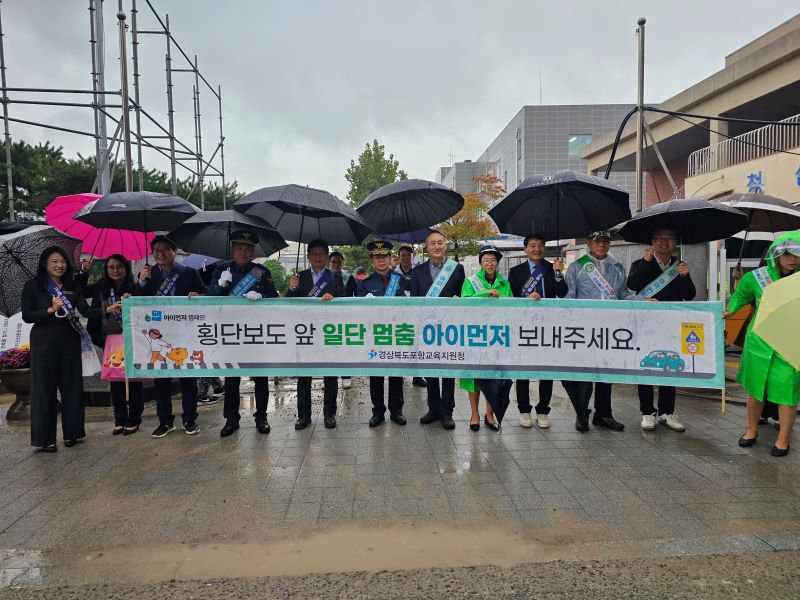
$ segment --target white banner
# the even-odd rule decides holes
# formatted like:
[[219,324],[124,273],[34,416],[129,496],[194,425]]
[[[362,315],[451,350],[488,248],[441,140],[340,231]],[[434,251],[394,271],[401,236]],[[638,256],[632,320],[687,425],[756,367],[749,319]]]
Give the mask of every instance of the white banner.
[[586,300],[566,300],[410,298],[338,298],[328,303],[315,299],[276,299],[253,301],[234,298],[147,297],[125,300],[124,312],[128,377],[166,377],[266,375],[387,375],[488,378],[566,379],[722,388],[724,381],[721,304],[710,302],[664,303]]
[[4,351],[8,349],[16,348],[29,343],[30,333],[33,324],[25,323],[22,319],[21,311],[9,317],[0,317],[0,352]]

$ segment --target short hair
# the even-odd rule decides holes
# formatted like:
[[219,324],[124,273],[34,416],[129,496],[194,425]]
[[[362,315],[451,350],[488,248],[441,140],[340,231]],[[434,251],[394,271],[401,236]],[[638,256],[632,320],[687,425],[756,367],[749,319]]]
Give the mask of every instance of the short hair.
[[529,241],[536,239],[541,240],[545,245],[548,241],[543,234],[534,232],[529,234],[524,237],[523,247],[527,247]]
[[440,230],[431,228],[425,237],[426,244],[428,239],[432,234],[436,234],[440,235],[446,239],[446,237]]
[[344,262],[344,257],[342,253],[338,251],[334,251],[329,254],[329,260],[335,257],[341,258]]
[[329,247],[326,242],[320,239],[316,239],[311,241],[307,244],[307,252],[309,253],[315,248],[323,248],[327,254],[329,251]]
[[165,235],[156,235],[150,242],[151,251],[153,251],[156,244],[161,243],[165,244],[173,251],[175,252],[179,249],[176,243]]
[[658,227],[653,230],[651,235],[651,239],[655,237],[658,232],[670,232],[676,241],[678,237],[676,230],[669,227]]
[[398,254],[403,251],[407,251],[411,254],[413,255],[413,249],[411,246],[405,245],[398,248],[397,252]]

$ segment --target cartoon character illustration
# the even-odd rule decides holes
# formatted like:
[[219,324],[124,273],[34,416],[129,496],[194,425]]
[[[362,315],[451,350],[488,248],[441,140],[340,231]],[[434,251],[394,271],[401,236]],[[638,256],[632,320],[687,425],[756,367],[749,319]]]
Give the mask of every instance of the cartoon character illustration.
[[202,350],[194,350],[190,358],[191,361],[197,364],[205,364],[204,353]]
[[686,364],[677,352],[664,350],[656,350],[651,352],[640,361],[640,368],[660,369],[664,371],[670,371],[681,372],[685,370]]
[[125,360],[124,349],[120,347],[112,350],[109,354],[107,360],[103,363],[103,367],[108,368],[124,368]]
[[161,332],[157,329],[154,328],[149,330],[143,329],[142,332],[145,336],[150,346],[151,352],[150,360],[147,362],[151,365],[158,361],[166,363],[165,351],[173,347],[163,339]]
[[182,367],[189,354],[187,348],[177,347],[171,347],[166,357],[173,362],[175,367]]

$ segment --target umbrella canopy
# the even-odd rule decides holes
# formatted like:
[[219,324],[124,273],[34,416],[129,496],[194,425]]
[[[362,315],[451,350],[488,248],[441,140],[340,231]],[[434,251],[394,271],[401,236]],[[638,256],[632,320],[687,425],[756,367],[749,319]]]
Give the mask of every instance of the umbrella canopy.
[[200,271],[217,264],[221,259],[200,254],[192,254],[180,262],[185,266],[190,267]]
[[761,194],[749,193],[742,193],[715,198],[716,201],[745,213],[748,218],[748,230],[756,232],[768,232],[773,233],[800,229],[800,208],[790,203],[775,197]]
[[510,392],[512,385],[512,381],[508,379],[480,379],[475,382],[477,386],[484,395],[491,406],[493,412],[498,424],[501,424],[507,409],[510,403]]
[[662,228],[674,230],[683,244],[695,244],[724,239],[746,228],[748,219],[742,212],[706,198],[695,198],[693,199],[675,199],[648,207],[632,218],[619,228],[619,233],[625,241],[639,243],[650,244],[655,231]]
[[234,210],[264,219],[286,239],[302,243],[307,243],[315,239],[322,239],[329,244],[344,245],[359,245],[371,232],[369,227],[354,209],[327,191],[294,184],[262,188],[248,194],[235,203]]
[[120,254],[131,260],[138,260],[145,257],[150,242],[154,236],[152,233],[144,233],[115,228],[99,229],[86,223],[74,219],[77,213],[88,204],[102,197],[96,194],[84,193],[79,194],[57,197],[45,209],[47,223],[65,233],[83,241],[83,247],[92,257],[107,258],[113,254]]
[[133,192],[120,192],[107,194],[87,204],[75,215],[75,219],[98,228],[122,229],[142,232],[167,231],[176,227],[191,216],[201,210],[182,198],[166,194],[144,191]]
[[382,240],[404,244],[415,244],[424,242],[428,235],[432,229],[427,227],[418,230],[400,233],[377,233],[374,235]]
[[754,331],[796,369],[800,370],[800,317],[800,273],[796,273],[773,282],[766,287],[760,301],[754,327]]
[[24,284],[35,276],[40,255],[47,248],[53,246],[62,247],[71,259],[73,268],[80,262],[81,241],[65,234],[52,227],[45,225],[35,225],[14,233],[0,236],[0,308],[0,314],[10,316],[20,311],[22,289]]
[[271,227],[262,219],[232,210],[204,211],[195,214],[169,233],[168,237],[174,241],[179,247],[188,252],[199,253],[218,258],[228,258],[230,250],[230,235],[232,231],[243,229],[256,233],[260,242],[254,246],[254,257],[268,256],[288,245],[281,235]]
[[42,224],[41,222],[9,221],[0,222],[0,235],[4,235],[20,231],[32,225]]
[[436,183],[419,179],[409,179],[395,182],[383,186],[369,195],[366,199],[356,210],[373,230],[391,234],[404,233],[433,226],[455,215],[464,206],[464,198],[456,191]]
[[606,229],[619,222],[630,218],[629,195],[619,186],[603,178],[569,170],[534,176],[522,181],[517,188],[487,212],[501,232],[522,236],[535,232],[543,235],[548,239],[583,237],[596,230]]

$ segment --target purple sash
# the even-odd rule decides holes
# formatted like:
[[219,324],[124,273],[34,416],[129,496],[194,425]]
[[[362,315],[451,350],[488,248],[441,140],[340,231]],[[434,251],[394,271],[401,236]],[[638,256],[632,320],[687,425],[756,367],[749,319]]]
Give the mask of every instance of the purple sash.
[[308,297],[320,297],[323,291],[326,286],[333,278],[333,274],[330,270],[326,268],[318,279],[316,284],[311,290],[308,294]]
[[531,276],[524,285],[522,291],[522,295],[525,297],[529,296],[536,288],[543,277],[545,273],[547,264],[543,259],[536,268],[531,272]]
[[178,278],[185,268],[181,263],[175,263],[170,277],[165,277],[155,294],[157,296],[165,296],[170,295],[175,285]]

